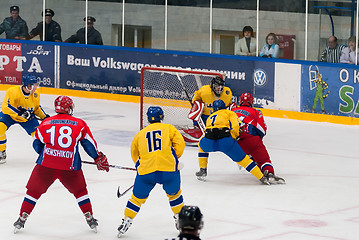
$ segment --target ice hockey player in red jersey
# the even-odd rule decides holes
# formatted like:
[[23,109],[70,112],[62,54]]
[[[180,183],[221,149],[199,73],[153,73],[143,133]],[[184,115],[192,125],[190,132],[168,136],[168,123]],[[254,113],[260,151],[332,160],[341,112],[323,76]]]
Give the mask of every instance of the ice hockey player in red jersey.
[[271,184],[278,183],[285,183],[285,180],[275,175],[274,169],[269,155],[265,146],[262,139],[266,135],[267,127],[261,111],[253,108],[253,96],[249,93],[243,93],[239,98],[239,106],[231,110],[235,112],[242,123],[241,128],[241,132],[239,140],[236,140],[246,154],[251,155],[253,159],[257,164],[265,176]]
[[61,182],[68,191],[74,195],[82,212],[83,212],[86,220],[91,229],[97,232],[98,221],[93,217],[92,207],[88,193],[84,176],[81,167],[81,158],[79,152],[79,144],[80,142],[85,151],[96,163],[98,170],[102,170],[109,171],[109,165],[106,157],[103,153],[98,151],[96,142],[87,124],[81,119],[72,116],[74,105],[72,99],[66,96],[58,96],[54,102],[57,115],[44,119],[37,129],[34,138],[33,147],[39,155],[33,170],[26,186],[27,190],[20,211],[20,216],[14,224],[14,228],[15,233],[23,227],[26,221],[39,199],[53,183],[57,178]]

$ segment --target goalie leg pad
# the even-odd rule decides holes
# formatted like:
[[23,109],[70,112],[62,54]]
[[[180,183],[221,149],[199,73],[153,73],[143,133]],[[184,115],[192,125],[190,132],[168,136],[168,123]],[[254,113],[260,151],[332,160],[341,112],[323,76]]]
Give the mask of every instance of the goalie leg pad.
[[204,103],[200,101],[194,101],[193,105],[188,116],[189,119],[196,121],[198,121],[202,114],[204,107]]
[[185,141],[191,143],[198,143],[200,139],[202,136],[202,131],[198,128],[194,128],[192,129],[181,129],[180,132],[182,135]]

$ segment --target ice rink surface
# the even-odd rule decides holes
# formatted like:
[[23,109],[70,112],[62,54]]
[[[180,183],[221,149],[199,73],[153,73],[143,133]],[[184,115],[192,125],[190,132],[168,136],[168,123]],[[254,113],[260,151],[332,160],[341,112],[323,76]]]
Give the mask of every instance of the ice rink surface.
[[[359,239],[359,158],[358,151],[359,126],[350,126],[272,118],[267,117],[268,133],[264,139],[277,174],[285,179],[288,184],[267,186],[261,184],[255,177],[243,170],[239,171],[238,166],[222,153],[210,154],[207,182],[199,182],[193,174],[198,170],[197,147],[187,147],[180,160],[185,164],[182,173],[182,190],[185,204],[199,206],[204,216],[204,226],[200,238],[208,240],[268,240],[322,240],[339,239],[354,240]],[[120,198],[116,196],[117,186],[123,191],[133,184],[135,172],[131,171],[112,169],[108,173],[98,171],[95,165],[82,165],[86,179],[95,217],[99,220],[98,234],[94,233],[87,225],[74,197],[57,180],[40,199],[22,230],[16,234],[13,233],[13,223],[18,217],[20,207],[26,190],[25,186],[35,163],[37,155],[32,148],[32,139],[19,125],[14,125],[8,131],[7,163],[0,166],[0,239],[44,240],[69,239],[74,240],[117,239],[117,229],[123,216],[124,209],[131,192]],[[99,149],[107,155],[110,164],[133,167],[134,165],[130,157],[130,142],[139,129],[139,104],[79,98],[73,97],[75,104],[74,116],[82,118],[88,123],[98,143]],[[136,217],[132,226],[121,239],[141,239],[161,240],[177,236],[177,232],[167,198],[160,185],[154,189]],[[42,94],[40,103],[50,115],[54,115],[53,102],[56,96]],[[91,160],[82,150],[82,160]],[[0,92],[0,100],[4,98],[4,92]]]

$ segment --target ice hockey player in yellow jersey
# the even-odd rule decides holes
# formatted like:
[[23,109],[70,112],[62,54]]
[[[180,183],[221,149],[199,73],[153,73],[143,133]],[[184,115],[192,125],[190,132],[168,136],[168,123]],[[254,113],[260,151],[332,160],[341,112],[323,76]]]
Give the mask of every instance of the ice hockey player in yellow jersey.
[[252,161],[248,155],[246,155],[236,141],[240,136],[240,132],[239,127],[240,123],[236,114],[229,110],[225,109],[226,107],[225,103],[221,100],[217,100],[213,102],[213,113],[208,118],[206,123],[205,136],[199,141],[199,150],[198,155],[200,171],[195,173],[199,180],[205,180],[207,173],[208,153],[218,151],[222,152],[231,158],[235,162],[242,167],[243,167],[263,183],[269,185],[268,179],[264,177],[261,171],[256,164]]
[[232,102],[232,92],[230,88],[225,86],[224,87],[225,82],[221,77],[217,76],[218,77],[214,77],[211,81],[211,84],[209,85],[202,86],[199,90],[194,93],[194,98],[193,96],[192,103],[199,101],[204,103],[204,106],[202,114],[202,119],[203,119],[205,123],[209,115],[213,112],[212,105],[213,102],[220,99],[224,102],[226,107],[228,107]]
[[163,110],[157,106],[152,106],[148,108],[147,114],[149,125],[136,134],[131,145],[131,156],[136,166],[138,174],[135,179],[132,196],[128,201],[124,213],[125,217],[118,229],[118,237],[121,237],[128,229],[131,225],[133,220],[148,197],[150,193],[156,184],[161,184],[168,197],[170,206],[174,214],[175,220],[177,215],[180,211],[184,204],[181,192],[181,178],[179,168],[179,159],[183,153],[185,147],[185,143],[183,137],[175,127],[169,124],[160,123],[164,117]]
[[230,107],[233,103],[232,102],[232,92],[230,88],[225,86],[225,81],[223,77],[217,76],[211,80],[211,85],[205,85],[195,92],[192,101],[192,107],[188,116],[188,118],[194,121],[194,129],[182,130],[186,142],[191,143],[195,143],[197,144],[199,140],[203,133],[205,126],[204,126],[209,115],[213,112],[212,105],[213,102],[220,99],[225,103],[226,107]]
[[6,163],[6,132],[12,125],[17,124],[24,128],[29,135],[33,136],[36,130],[39,125],[38,121],[35,117],[36,115],[39,119],[43,119],[48,116],[45,112],[40,105],[40,95],[37,90],[39,86],[38,80],[35,76],[31,75],[25,75],[22,79],[22,86],[15,86],[11,87],[6,91],[4,99],[2,103],[2,112],[0,112],[0,163]]

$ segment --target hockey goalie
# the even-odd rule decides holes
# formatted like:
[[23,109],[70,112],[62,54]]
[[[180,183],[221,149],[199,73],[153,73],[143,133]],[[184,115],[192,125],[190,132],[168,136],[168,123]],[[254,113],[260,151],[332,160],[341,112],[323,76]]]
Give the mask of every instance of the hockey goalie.
[[205,85],[195,92],[192,101],[192,107],[188,115],[189,119],[193,120],[194,127],[189,129],[182,129],[182,134],[184,138],[187,143],[192,144],[198,143],[204,132],[205,126],[207,119],[212,112],[212,103],[215,101],[220,99],[224,101],[224,102],[229,110],[234,105],[235,105],[232,101],[232,92],[230,88],[225,86],[225,82],[224,77],[216,76],[212,78],[210,85]]

